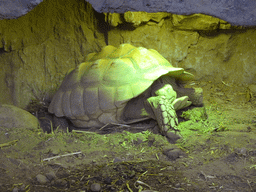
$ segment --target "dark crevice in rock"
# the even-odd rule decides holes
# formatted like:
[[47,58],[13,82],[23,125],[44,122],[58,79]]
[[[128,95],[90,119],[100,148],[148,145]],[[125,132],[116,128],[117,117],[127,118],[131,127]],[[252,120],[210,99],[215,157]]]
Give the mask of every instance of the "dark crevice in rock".
[[110,29],[110,25],[106,22],[105,21],[105,15],[103,13],[99,13],[95,11],[94,12],[95,18],[96,18],[98,22],[98,26],[97,29],[99,32],[104,34],[104,37],[106,45],[108,45],[108,32]]
[[0,54],[7,52],[3,49],[5,48],[0,48]]
[[133,27],[135,26],[131,23],[130,23],[124,22],[126,23],[119,24],[118,27],[120,30],[128,31],[132,31],[136,29],[136,27]]
[[210,31],[206,30],[208,31],[200,30],[198,31],[199,35],[203,37],[207,37],[211,38],[216,37],[221,34],[239,34],[244,33],[248,31],[248,29],[217,29],[215,30],[208,30]]

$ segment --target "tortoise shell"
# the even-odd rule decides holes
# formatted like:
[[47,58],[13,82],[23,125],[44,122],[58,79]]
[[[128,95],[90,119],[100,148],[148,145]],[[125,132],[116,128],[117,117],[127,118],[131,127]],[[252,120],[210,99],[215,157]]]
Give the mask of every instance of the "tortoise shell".
[[129,100],[136,97],[148,89],[155,80],[164,75],[168,75],[177,79],[184,80],[189,80],[193,79],[193,75],[187,72],[182,68],[173,67],[166,59],[155,50],[141,47],[136,47],[129,44],[121,44],[118,48],[111,45],[104,47],[99,53],[92,53],[88,55],[85,62],[81,64],[66,75],[59,89],[54,96],[49,107],[49,112],[54,114],[58,117],[65,116],[72,120],[78,120],[76,121],[71,121],[77,126],[81,126],[88,127],[97,125],[90,120],[100,121],[102,124],[106,123],[106,119],[112,122],[118,122],[118,117]]

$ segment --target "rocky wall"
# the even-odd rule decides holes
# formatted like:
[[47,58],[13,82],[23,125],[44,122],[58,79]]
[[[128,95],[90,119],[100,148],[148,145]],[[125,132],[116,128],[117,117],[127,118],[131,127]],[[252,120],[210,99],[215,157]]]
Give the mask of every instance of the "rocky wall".
[[166,58],[175,66],[187,69],[196,74],[197,79],[201,80],[203,79],[233,84],[248,84],[256,82],[256,67],[255,63],[256,57],[256,32],[255,28],[246,28],[239,26],[233,26],[223,20],[213,17],[201,14],[195,14],[190,16],[176,15],[168,13],[127,12],[123,14],[111,13],[105,14],[106,20],[112,27],[108,34],[108,43],[116,46],[122,43],[130,43],[137,46],[142,46],[155,49],[161,53]]
[[100,26],[97,21],[95,13],[90,4],[82,0],[78,1],[74,0],[72,1],[58,0],[52,1],[48,0],[43,2],[26,15],[17,19],[0,21],[0,103],[12,104],[24,108],[33,98],[41,101],[53,94],[68,70],[82,62],[84,58],[88,53],[100,50],[101,47],[105,46],[104,33],[99,32],[98,27]]
[[176,67],[183,67],[196,74],[198,80],[216,81],[223,82],[230,85],[235,84],[248,84],[255,83],[256,79],[255,55],[256,33],[255,28],[245,28],[232,25],[218,18],[200,14],[185,16],[166,13],[128,12],[123,14],[113,13],[96,13],[89,4],[82,0],[74,0],[70,1],[60,0],[53,1],[45,0],[30,12],[19,19],[0,21],[0,103],[11,104],[24,108],[33,98],[42,101],[52,96],[58,87],[68,70],[76,66],[83,61],[85,56],[89,53],[98,51],[107,44],[118,46],[122,43],[130,43],[136,46],[156,49]]

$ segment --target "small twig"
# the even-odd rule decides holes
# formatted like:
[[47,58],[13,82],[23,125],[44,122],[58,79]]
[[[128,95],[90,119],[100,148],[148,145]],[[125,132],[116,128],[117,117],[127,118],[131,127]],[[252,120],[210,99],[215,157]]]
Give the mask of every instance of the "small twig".
[[176,190],[183,190],[184,192],[184,189],[182,188],[180,188],[170,187]]
[[82,181],[85,175],[83,175],[80,180],[81,181]]
[[128,187],[129,192],[133,192],[131,188],[130,188],[128,183],[126,183],[127,189]]
[[206,175],[202,170],[201,173],[205,178],[207,181],[207,178],[211,179],[216,178],[216,176]]
[[[150,190],[151,188],[152,187],[147,184],[141,181],[137,180],[134,184],[134,187],[138,189],[139,189],[139,187],[141,185],[143,185],[149,188]],[[139,186],[138,186],[135,185],[138,184]]]
[[222,82],[223,84],[229,87],[233,87],[232,86],[228,84],[223,81]]
[[[100,128],[97,130],[101,130],[100,131],[107,127],[109,125],[115,125],[123,127],[131,128],[131,127],[135,129],[139,129],[143,130],[147,129],[152,128],[152,126],[144,127],[139,127],[141,126],[135,127],[134,127],[130,125],[125,124],[113,123],[108,123],[104,125]],[[72,131],[80,133],[79,132],[91,133],[95,133],[93,132],[86,131],[80,130],[72,130]],[[114,127],[117,128],[121,128],[119,127]]]
[[253,191],[252,186],[251,188],[250,181],[248,179],[247,182],[251,190],[252,191]]
[[95,134],[95,132],[85,131],[81,130],[77,130],[73,129],[72,132],[81,133],[86,133]]
[[148,170],[144,172],[138,177],[144,176],[148,171]]
[[0,148],[10,146],[16,143],[17,141],[18,143],[18,140],[14,140],[9,142],[1,144],[0,143]]
[[73,152],[75,153],[70,153],[58,156],[56,156],[48,158],[43,159],[43,161],[49,161],[53,159],[56,159],[62,157],[74,155],[80,154],[83,152]]
[[132,127],[129,125],[123,124],[113,123],[112,123],[110,124],[115,125],[127,127]]
[[99,129],[100,130],[101,130],[110,124],[108,123],[106,124]]
[[100,130],[101,130],[111,124],[112,125],[116,125],[124,127],[132,127],[129,125],[116,123],[108,123],[106,124],[99,129]]

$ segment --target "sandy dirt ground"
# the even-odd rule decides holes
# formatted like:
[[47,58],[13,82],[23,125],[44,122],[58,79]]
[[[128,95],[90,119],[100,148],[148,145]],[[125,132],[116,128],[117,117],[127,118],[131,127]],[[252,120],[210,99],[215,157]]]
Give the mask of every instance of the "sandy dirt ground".
[[[204,100],[205,106],[199,110],[195,108],[177,113],[180,117],[179,134],[183,137],[174,144],[169,143],[166,138],[156,133],[156,123],[152,120],[127,127],[123,125],[112,127],[112,134],[101,134],[85,131],[75,131],[68,133],[59,132],[45,133],[39,128],[38,130],[0,128],[0,191],[32,191],[39,192],[72,191],[83,192],[83,191],[150,192],[157,191],[161,192],[174,191],[235,191],[239,192],[256,191],[256,102],[247,86],[231,85],[222,82],[215,84],[208,82],[201,82],[196,85],[202,87],[204,91]],[[207,119],[204,118],[203,110],[207,113]]]

